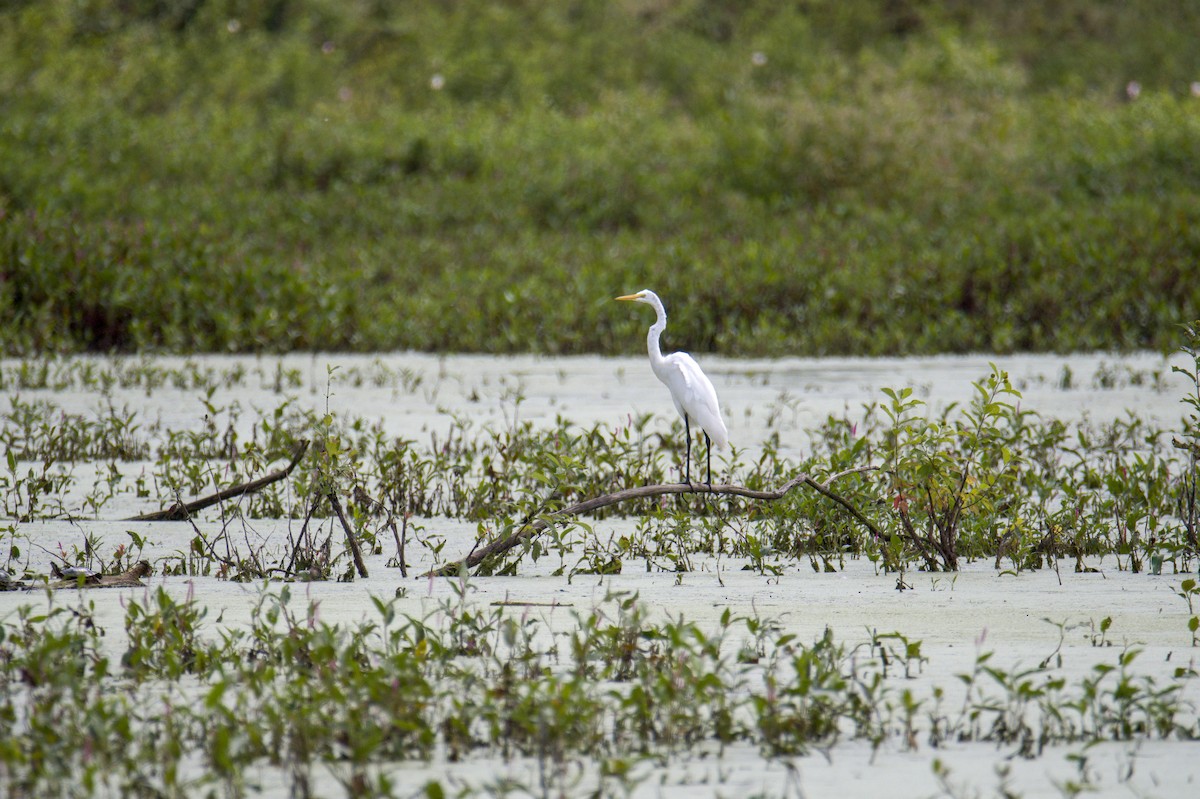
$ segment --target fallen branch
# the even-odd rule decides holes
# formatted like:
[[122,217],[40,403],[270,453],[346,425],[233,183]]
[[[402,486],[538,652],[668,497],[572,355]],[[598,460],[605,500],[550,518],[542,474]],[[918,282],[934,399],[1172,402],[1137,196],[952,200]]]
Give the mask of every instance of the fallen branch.
[[288,477],[305,453],[309,445],[308,440],[301,440],[297,444],[290,462],[286,467],[254,480],[242,483],[186,504],[176,503],[165,509],[129,518],[123,521],[187,521],[195,512],[227,500],[256,492],[273,483]]
[[100,588],[111,587],[144,587],[144,583],[139,579],[148,575],[153,571],[149,562],[145,560],[140,560],[125,571],[115,574],[82,573],[76,576],[65,576],[55,563],[51,563],[51,572],[57,581],[46,584],[48,588],[69,589]]
[[461,560],[429,572],[424,576],[455,576],[474,568],[489,559],[506,552],[543,531],[563,518],[587,513],[597,509],[632,500],[670,494],[707,494],[744,497],[750,499],[765,501],[777,501],[799,485],[806,485],[843,507],[878,539],[885,537],[874,524],[851,503],[829,487],[834,481],[851,474],[873,471],[879,467],[865,466],[839,472],[822,483],[806,475],[797,476],[775,491],[754,490],[741,486],[725,484],[711,485],[701,483],[685,484],[661,484],[636,487],[589,499],[562,509],[520,527],[505,537],[473,550]]

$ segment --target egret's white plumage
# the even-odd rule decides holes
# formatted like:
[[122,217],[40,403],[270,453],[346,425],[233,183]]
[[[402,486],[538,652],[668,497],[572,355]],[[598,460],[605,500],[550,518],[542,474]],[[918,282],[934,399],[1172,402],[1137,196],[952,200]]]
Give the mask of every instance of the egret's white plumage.
[[[694,359],[688,353],[678,352],[663,356],[660,345],[660,337],[666,326],[666,312],[661,300],[653,291],[643,290],[634,294],[618,297],[617,300],[641,302],[653,307],[657,316],[655,323],[650,327],[647,338],[647,346],[652,370],[659,380],[669,388],[677,412],[684,418],[687,437],[687,454],[685,460],[685,478],[690,484],[690,421],[695,420],[703,430],[709,450],[714,443],[719,448],[724,448],[728,441],[728,434],[721,412],[715,388]],[[711,487],[711,464],[709,459],[708,482]]]

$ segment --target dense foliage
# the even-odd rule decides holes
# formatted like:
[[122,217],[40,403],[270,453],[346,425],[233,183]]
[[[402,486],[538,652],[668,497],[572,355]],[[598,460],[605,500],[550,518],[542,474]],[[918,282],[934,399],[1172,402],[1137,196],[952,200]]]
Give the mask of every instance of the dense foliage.
[[650,285],[669,300],[671,345],[733,354],[913,353],[934,351],[1174,347],[1178,327],[1200,306],[1200,96],[1199,4],[1152,0],[1125,3],[892,0],[529,2],[384,3],[283,0],[8,0],[0,12],[0,352],[170,350],[394,349],[568,352],[634,350],[647,319],[605,300]]

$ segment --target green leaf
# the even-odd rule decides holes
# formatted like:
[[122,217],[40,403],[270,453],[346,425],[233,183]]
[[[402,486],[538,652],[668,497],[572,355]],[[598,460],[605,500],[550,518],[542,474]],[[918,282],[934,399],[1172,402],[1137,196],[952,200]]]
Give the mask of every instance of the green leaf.
[[204,706],[210,710],[217,708],[221,704],[221,700],[228,686],[224,680],[213,685],[206,695],[204,701]]

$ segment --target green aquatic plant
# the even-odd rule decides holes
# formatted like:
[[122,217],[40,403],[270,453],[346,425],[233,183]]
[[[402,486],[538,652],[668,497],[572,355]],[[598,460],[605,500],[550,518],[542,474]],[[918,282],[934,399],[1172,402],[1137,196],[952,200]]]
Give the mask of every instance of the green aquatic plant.
[[1175,592],[1187,603],[1189,617],[1187,621],[1187,627],[1191,635],[1191,643],[1193,647],[1200,646],[1200,617],[1197,613],[1196,605],[1200,603],[1200,582],[1193,578],[1189,578],[1182,581],[1179,589]]
[[[265,585],[247,623],[230,624],[207,616],[193,596],[173,598],[163,588],[126,602],[123,631],[102,629],[90,602],[36,613],[26,606],[0,624],[0,711],[12,733],[0,740],[0,768],[9,784],[28,792],[58,791],[69,784],[77,795],[103,795],[114,790],[243,790],[262,773],[276,773],[292,791],[312,790],[321,774],[346,785],[384,787],[389,764],[428,762],[439,750],[452,758],[488,755],[509,763],[532,758],[549,784],[568,784],[584,763],[602,761],[614,780],[643,759],[746,742],[774,760],[844,740],[915,747],[918,740],[994,743],[1034,758],[1048,745],[1118,740],[1191,739],[1200,734],[1183,691],[1188,673],[1162,684],[1137,669],[1137,650],[1122,650],[1114,663],[1100,662],[1078,679],[1054,666],[1001,668],[994,653],[979,651],[972,673],[958,676],[964,699],[958,716],[942,711],[949,687],[936,679],[927,695],[913,685],[915,673],[931,662],[920,642],[898,633],[872,636],[858,644],[837,640],[829,629],[808,644],[799,640],[779,618],[741,618],[727,609],[712,627],[662,614],[632,594],[605,594],[591,610],[574,610],[554,621],[518,604],[478,606],[468,581],[459,581],[453,594],[418,617],[399,612],[396,602],[373,598],[367,618],[348,624],[327,623],[317,603],[298,604],[289,587]],[[113,643],[121,662],[110,660]]]
[[1185,340],[1180,349],[1192,362],[1184,366],[1173,366],[1172,371],[1185,377],[1188,381],[1187,392],[1181,400],[1188,410],[1183,420],[1182,439],[1172,439],[1172,445],[1185,451],[1185,463],[1177,481],[1175,513],[1180,529],[1175,541],[1167,543],[1167,549],[1173,553],[1186,552],[1200,562],[1200,481],[1200,320],[1183,326]]
[[1008,511],[1005,505],[1020,466],[1008,440],[1019,392],[1012,388],[1006,374],[993,365],[991,376],[975,385],[975,395],[959,421],[946,414],[933,421],[916,413],[921,402],[912,396],[912,389],[884,390],[890,402],[883,407],[891,427],[883,438],[881,456],[890,480],[888,497],[898,521],[896,535],[915,552],[928,570],[956,570],[961,552],[986,552],[984,541]]
[[140,681],[151,677],[155,679],[178,680],[185,674],[208,673],[213,667],[211,660],[217,650],[199,638],[200,628],[207,611],[189,597],[177,602],[160,586],[149,598],[144,606],[132,598],[127,604],[125,618],[125,636],[129,644],[121,658],[121,665],[132,679]]

